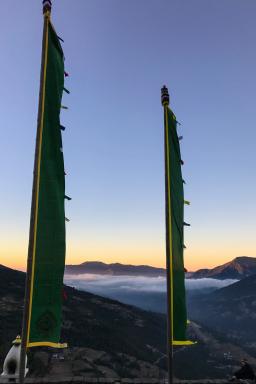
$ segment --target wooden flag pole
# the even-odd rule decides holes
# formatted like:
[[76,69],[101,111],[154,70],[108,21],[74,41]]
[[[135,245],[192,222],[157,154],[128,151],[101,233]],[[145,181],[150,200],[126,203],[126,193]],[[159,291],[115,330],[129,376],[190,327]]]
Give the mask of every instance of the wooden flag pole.
[[39,173],[38,173],[42,141],[42,122],[43,106],[45,94],[46,66],[47,52],[46,54],[49,21],[51,12],[51,0],[43,0],[43,6],[44,24],[42,45],[41,68],[40,82],[39,101],[37,125],[36,144],[35,150],[34,165],[33,180],[30,225],[28,250],[27,269],[25,291],[24,308],[23,312],[22,333],[19,376],[19,383],[23,384],[25,375],[27,346],[29,334],[29,324],[31,296],[31,288],[33,269],[33,261],[35,238],[36,212],[39,188]]
[[165,197],[166,237],[166,271],[167,293],[167,353],[168,375],[168,383],[173,384],[173,347],[172,343],[173,337],[173,328],[172,307],[171,272],[171,260],[170,256],[172,252],[170,224],[170,218],[171,216],[169,211],[170,207],[169,200],[170,187],[169,182],[168,147],[168,143],[167,141],[168,137],[167,133],[168,125],[168,115],[169,95],[167,87],[163,86],[161,90],[161,100],[164,110],[164,145],[165,167]]

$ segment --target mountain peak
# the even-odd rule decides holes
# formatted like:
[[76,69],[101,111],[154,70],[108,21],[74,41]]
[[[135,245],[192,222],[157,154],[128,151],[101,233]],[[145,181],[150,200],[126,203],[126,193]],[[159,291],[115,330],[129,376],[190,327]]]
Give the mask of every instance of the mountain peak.
[[108,265],[100,261],[86,261],[80,264],[81,265],[90,265],[101,266],[105,266]]
[[66,265],[65,273],[74,275],[81,274],[93,274],[110,275],[114,275],[121,276],[119,275],[136,276],[165,276],[166,272],[164,268],[158,268],[150,266],[144,265],[133,265],[117,263],[107,264],[102,262],[96,261],[88,261],[78,265]]
[[255,257],[243,256],[239,256],[237,257],[232,260],[233,262],[237,262],[241,263],[250,262],[250,263],[254,261],[255,259],[256,261],[256,258]]
[[256,274],[256,257],[240,256],[235,258],[231,261],[224,264],[211,269],[201,269],[191,274],[189,278],[213,278],[221,280],[228,279],[232,279],[241,280],[241,279],[251,275]]

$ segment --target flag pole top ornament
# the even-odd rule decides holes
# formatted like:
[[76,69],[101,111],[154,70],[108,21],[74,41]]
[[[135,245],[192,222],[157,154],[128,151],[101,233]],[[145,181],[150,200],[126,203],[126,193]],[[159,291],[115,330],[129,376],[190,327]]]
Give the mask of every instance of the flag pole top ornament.
[[20,335],[17,335],[15,340],[12,341],[13,346],[14,345],[18,345],[21,344],[21,339]]
[[169,95],[168,88],[164,85],[161,89],[161,101],[163,106],[168,106],[169,104]]
[[52,1],[50,0],[43,0],[43,14],[47,16],[48,15],[50,15],[52,6]]

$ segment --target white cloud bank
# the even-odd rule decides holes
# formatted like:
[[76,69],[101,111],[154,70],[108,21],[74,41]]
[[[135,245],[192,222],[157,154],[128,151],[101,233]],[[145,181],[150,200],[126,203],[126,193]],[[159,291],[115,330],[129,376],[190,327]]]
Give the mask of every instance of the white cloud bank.
[[92,291],[92,289],[104,289],[132,291],[145,291],[164,292],[166,283],[164,277],[124,276],[95,275],[91,274],[85,274],[81,275],[66,275],[64,280],[67,285],[70,285],[80,289],[88,290]]
[[[117,290],[121,291],[154,292],[166,292],[166,279],[163,277],[154,277],[132,276],[113,276],[105,275],[83,274],[81,275],[65,275],[65,284],[72,286],[78,289],[85,290],[96,293],[110,290],[112,291]],[[188,290],[193,290],[216,289],[227,286],[237,281],[229,279],[224,280],[220,280],[208,278],[204,278],[200,279],[186,279],[185,283]]]
[[234,283],[238,281],[239,280],[230,279],[220,280],[209,278],[203,278],[201,279],[186,279],[186,287],[188,290],[192,290],[209,288],[213,288],[217,289],[225,287]]

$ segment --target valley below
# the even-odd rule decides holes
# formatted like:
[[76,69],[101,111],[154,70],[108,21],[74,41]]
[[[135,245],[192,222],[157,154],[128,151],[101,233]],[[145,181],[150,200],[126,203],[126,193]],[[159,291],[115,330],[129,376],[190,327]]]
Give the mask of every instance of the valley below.
[[[79,287],[79,277],[72,276],[71,286],[64,286],[65,296],[63,303],[62,342],[68,342],[68,348],[60,351],[48,348],[31,348],[28,354],[30,377],[42,377],[81,376],[91,378],[133,378],[164,379],[166,375],[166,322],[165,311],[166,299],[164,277],[155,275],[150,270],[151,276],[114,276],[110,285],[104,277],[92,278],[97,294],[85,291],[85,286]],[[174,347],[174,376],[178,379],[221,379],[229,377],[239,366],[239,361],[244,357],[256,370],[256,336],[254,327],[256,316],[256,275],[242,277],[237,281],[200,278],[196,285],[187,280],[187,302],[189,323],[188,330],[188,338],[197,342],[193,346]],[[11,341],[21,332],[21,323],[25,277],[24,273],[0,266],[0,368],[11,345]],[[105,295],[100,294],[104,287]],[[119,294],[111,299],[112,294]]]

